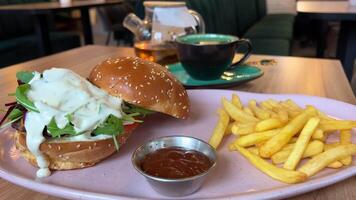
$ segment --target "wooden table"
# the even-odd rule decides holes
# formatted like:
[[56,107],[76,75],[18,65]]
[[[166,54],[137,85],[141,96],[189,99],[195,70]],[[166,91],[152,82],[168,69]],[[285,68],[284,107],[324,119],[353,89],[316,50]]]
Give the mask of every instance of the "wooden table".
[[298,15],[305,16],[312,19],[318,20],[320,24],[318,28],[319,34],[317,49],[317,57],[323,57],[326,43],[326,37],[325,37],[327,30],[326,21],[341,21],[341,26],[338,41],[337,54],[337,58],[341,60],[348,78],[351,79],[352,74],[353,70],[354,61],[356,58],[356,6],[350,6],[348,1],[298,1],[297,5],[297,9]]
[[[313,95],[331,98],[350,103],[355,104],[356,101],[341,65],[339,61],[335,60],[306,58],[267,56],[260,56],[254,55],[249,58],[249,61],[258,61],[262,59],[273,59],[278,63],[273,66],[259,66],[264,70],[265,74],[260,78],[245,84],[235,87],[234,89],[245,91],[263,93],[287,93]],[[132,48],[123,48],[96,46],[87,46],[49,56],[23,63],[4,68],[0,70],[0,103],[13,101],[13,97],[6,95],[15,91],[17,85],[15,75],[16,71],[27,70],[36,70],[40,71],[55,66],[61,66],[70,68],[83,76],[88,76],[93,66],[106,58],[120,56],[131,56],[135,54]],[[356,177],[354,177],[328,187],[299,196],[292,198],[296,200],[335,199],[356,199],[356,191],[353,189],[356,184]],[[28,190],[0,179],[0,200],[10,199],[15,200],[25,199],[29,200],[36,199],[59,199]],[[0,108],[4,108],[2,104]]]
[[58,2],[52,2],[30,3],[18,4],[4,5],[0,6],[0,14],[27,14],[33,16],[39,48],[39,50],[41,55],[48,55],[52,53],[52,49],[49,32],[48,24],[47,20],[46,15],[56,12],[60,11],[67,10],[79,9],[81,13],[81,21],[83,30],[84,40],[85,44],[93,44],[93,37],[90,20],[89,12],[89,8],[101,6],[108,6],[120,4],[124,0],[82,0],[78,1],[74,0],[68,4],[61,4]]

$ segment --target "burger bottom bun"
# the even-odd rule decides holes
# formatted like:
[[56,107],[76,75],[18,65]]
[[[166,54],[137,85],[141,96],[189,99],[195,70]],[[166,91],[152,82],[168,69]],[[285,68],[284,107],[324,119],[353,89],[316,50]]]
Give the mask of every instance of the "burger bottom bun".
[[[94,141],[66,142],[60,142],[56,143],[47,141],[41,144],[40,149],[43,154],[48,160],[50,162],[49,169],[54,170],[66,170],[90,167],[101,161],[116,152],[115,146],[112,138],[102,140]],[[16,147],[20,152],[21,156],[30,163],[38,168],[36,158],[28,149],[26,145],[26,132],[17,131],[14,138]],[[131,125],[126,125],[124,134],[118,135],[117,138],[120,147],[123,145],[131,134],[132,130],[136,128],[138,124],[136,123]]]

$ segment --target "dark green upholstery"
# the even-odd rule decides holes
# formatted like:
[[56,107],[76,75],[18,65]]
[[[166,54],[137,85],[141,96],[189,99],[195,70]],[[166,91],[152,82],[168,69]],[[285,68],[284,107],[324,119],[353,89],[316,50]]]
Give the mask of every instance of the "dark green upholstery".
[[[2,67],[14,64],[28,60],[40,57],[37,44],[37,38],[35,34],[33,23],[31,16],[22,14],[0,14],[0,67]],[[52,31],[50,35],[53,51],[54,53],[62,51],[80,46],[80,39],[79,35],[74,33],[56,32]],[[50,1],[51,0],[0,0],[0,5],[19,3],[30,3]],[[50,15],[48,15],[47,20],[51,28],[54,23]]]
[[[0,64],[2,67],[25,61],[36,58],[40,56],[37,50],[38,46],[37,45],[37,38],[33,34],[28,36],[18,37],[13,39],[5,40],[0,42]],[[52,47],[54,52],[58,52],[73,48],[80,46],[80,41],[76,34],[59,32],[52,32],[50,35]]]
[[290,41],[285,39],[274,39],[270,38],[266,39],[260,38],[251,38],[250,40],[252,44],[253,48],[253,53],[258,54],[278,55],[281,55],[286,56],[290,55]]
[[244,37],[249,38],[280,38],[290,40],[292,39],[293,33],[294,16],[293,15],[285,14],[275,14],[273,15],[268,15],[262,18],[259,22],[254,24],[244,35]]
[[196,11],[202,15],[206,24],[206,33],[211,33],[232,34],[237,35],[239,25],[236,19],[236,15],[235,11],[237,6],[236,0],[205,0],[207,1],[201,0],[187,0],[187,6],[192,9]]

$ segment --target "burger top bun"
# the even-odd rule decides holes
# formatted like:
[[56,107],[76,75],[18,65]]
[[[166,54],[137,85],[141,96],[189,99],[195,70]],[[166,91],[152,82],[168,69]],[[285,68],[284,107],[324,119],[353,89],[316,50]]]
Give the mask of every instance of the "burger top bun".
[[132,104],[151,110],[167,114],[177,118],[184,119],[188,118],[190,105],[187,93],[183,86],[180,83],[166,68],[158,64],[135,57],[121,57],[117,58],[110,58],[95,66],[89,77],[89,81],[98,87],[106,91],[113,96],[117,96]]

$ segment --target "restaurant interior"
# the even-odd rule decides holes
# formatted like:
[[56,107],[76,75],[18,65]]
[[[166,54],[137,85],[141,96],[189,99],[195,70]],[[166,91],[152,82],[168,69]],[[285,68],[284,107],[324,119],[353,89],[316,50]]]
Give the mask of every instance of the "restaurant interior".
[[[332,142],[346,148],[350,132],[355,134],[356,116],[356,0],[98,0],[0,0],[0,178],[0,199],[121,199],[164,199],[169,196],[192,199],[356,199],[355,184],[356,161],[351,161],[351,155],[356,155],[356,147],[352,146],[354,153],[347,153],[331,158],[324,154],[334,147],[327,148],[327,131],[336,131],[341,136],[330,136]],[[32,175],[36,173],[15,151],[21,149],[9,142],[12,129],[1,126],[3,122],[30,121],[29,114],[41,106],[33,103],[27,97],[41,90],[30,92],[21,90],[22,84],[29,85],[44,78],[46,69],[48,78],[58,76],[49,72],[52,67],[72,70],[99,87],[117,94],[116,85],[100,86],[101,73],[94,74],[101,69],[112,76],[112,81],[117,80],[112,71],[106,72],[103,66],[114,65],[111,63],[132,62],[133,68],[147,61],[164,71],[157,76],[168,77],[166,81],[183,86],[179,98],[189,94],[191,115],[187,122],[173,122],[161,116],[152,116],[137,132],[155,131],[154,125],[158,126],[157,134],[126,142],[134,147],[121,150],[121,141],[113,140],[117,151],[119,147],[128,164],[116,163],[127,171],[115,172],[115,162],[112,157],[97,166],[104,171],[93,170],[89,171],[72,170],[55,173],[42,181]],[[162,132],[167,131],[171,134],[188,134],[191,129],[198,132],[191,136],[207,141],[217,150],[218,160],[215,171],[202,186],[190,182],[192,196],[185,196],[187,188],[183,189],[183,183],[174,186],[174,191],[138,169],[138,174],[130,164],[134,148],[158,136],[166,136]],[[325,148],[308,160],[329,159],[324,166],[312,171],[312,164],[304,166],[291,158],[293,153],[298,154],[296,147],[287,154],[283,162],[276,162],[290,172],[287,179],[273,170],[276,165],[274,157],[283,150],[277,149],[269,154],[268,144],[273,150],[273,139],[308,114],[310,110],[309,103],[317,108],[317,117],[309,117],[283,145],[289,145],[294,138],[295,146],[302,145],[302,135],[313,129],[306,141],[310,143],[301,150],[300,156],[304,156],[311,145],[321,141]],[[242,140],[254,131],[271,132],[247,151]],[[58,121],[53,124],[60,134],[55,136],[47,123],[44,132],[60,138],[63,131],[76,131],[66,127],[59,128]],[[239,155],[243,163],[236,161],[228,165],[230,151],[238,152],[249,160],[251,165]],[[146,110],[133,106],[152,97],[133,101],[127,107],[146,117]],[[236,142],[229,144],[221,139],[228,136],[227,129],[236,137]],[[54,98],[75,94],[59,89]],[[155,78],[136,74],[137,79],[154,82]],[[252,148],[258,148],[255,160],[247,158]],[[172,91],[155,88],[158,92],[171,98]],[[189,104],[181,101],[165,107],[180,105],[189,111]],[[297,172],[308,176],[302,180],[290,178]],[[217,132],[224,122],[225,114],[228,118],[221,137]],[[67,125],[73,125],[71,121],[76,115],[66,113]],[[139,173],[143,174],[149,181],[154,190],[146,188],[146,183]],[[135,123],[137,113],[132,111],[128,116]],[[330,127],[326,123],[337,119],[341,122]],[[186,119],[185,115],[167,113],[176,118]],[[46,87],[43,91],[52,92],[58,89]],[[287,117],[284,122],[282,107],[286,109]],[[272,124],[270,128],[264,128],[262,122]],[[147,109],[168,114],[156,108]],[[81,167],[92,165],[81,161]],[[71,71],[62,79],[69,80]],[[271,177],[259,173],[253,166]],[[36,159],[25,159],[36,164]],[[37,156],[37,165],[43,169]],[[127,74],[117,79],[127,79]],[[265,161],[265,171],[260,168]],[[160,102],[155,95],[152,100]],[[143,89],[150,94],[152,89]],[[130,81],[122,84],[131,86]],[[50,123],[59,119],[53,117]],[[246,120],[245,126],[238,126]],[[28,71],[38,71],[29,75]],[[136,88],[145,87],[141,83]],[[231,102],[225,100],[232,96]],[[233,90],[240,96],[234,96]],[[29,97],[33,102],[37,98]],[[14,113],[15,109],[22,114]],[[25,125],[26,131],[31,130]],[[84,178],[79,180],[72,177]]]

